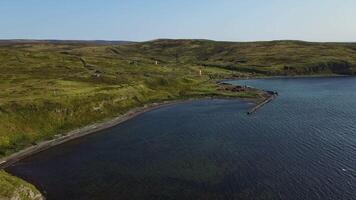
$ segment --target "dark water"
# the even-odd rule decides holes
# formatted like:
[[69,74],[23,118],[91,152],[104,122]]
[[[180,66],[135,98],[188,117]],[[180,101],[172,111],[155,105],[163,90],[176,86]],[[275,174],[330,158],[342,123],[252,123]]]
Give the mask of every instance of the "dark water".
[[335,200],[356,200],[356,77],[344,77],[342,78],[312,78],[259,80],[241,81],[246,84],[279,91],[280,97],[260,110],[254,115],[248,117],[245,113],[252,104],[235,100],[205,100],[169,106],[149,112],[115,127],[81,139],[67,143],[22,161],[6,170],[35,183],[41,190],[46,192],[48,199],[173,199],[281,199],[302,200],[306,199]]

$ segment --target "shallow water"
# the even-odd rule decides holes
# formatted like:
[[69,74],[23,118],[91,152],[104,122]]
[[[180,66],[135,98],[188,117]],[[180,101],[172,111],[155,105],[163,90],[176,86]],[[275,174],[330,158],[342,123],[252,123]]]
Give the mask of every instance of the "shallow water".
[[351,200],[356,199],[356,77],[339,77],[337,78],[312,78],[253,80],[240,81],[240,83],[271,90],[277,90],[280,94],[272,103],[268,104],[255,114],[248,117],[246,112],[253,104],[236,100],[204,100],[173,105],[148,112],[110,129],[62,145],[36,155],[17,163],[6,170],[32,182],[44,192],[48,199],[195,199],[284,199],[299,200],[310,199]]

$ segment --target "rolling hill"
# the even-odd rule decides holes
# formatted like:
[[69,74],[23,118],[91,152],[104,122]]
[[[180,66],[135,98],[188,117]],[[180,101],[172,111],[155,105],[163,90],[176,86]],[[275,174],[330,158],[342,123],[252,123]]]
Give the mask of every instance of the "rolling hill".
[[[0,158],[41,142],[59,137],[71,130],[122,115],[131,109],[152,103],[170,100],[207,97],[234,97],[260,99],[263,94],[253,90],[234,92],[223,90],[215,83],[219,79],[273,76],[316,75],[331,75],[336,74],[351,75],[356,73],[356,43],[315,43],[296,41],[281,41],[244,43],[201,40],[158,40],[139,43],[126,42],[86,41],[39,41],[17,40],[7,41],[1,40],[0,48]],[[18,181],[0,171],[0,195],[10,198]]]
[[[50,41],[0,41],[0,156],[8,155],[30,145],[53,138],[54,136],[85,125],[121,114],[134,107],[141,106],[152,102],[204,96],[227,95],[218,90],[214,81],[226,78],[251,77],[279,75],[311,75],[352,74],[356,73],[356,44],[350,43],[313,43],[297,41],[281,41],[242,43],[226,42],[219,42],[204,40],[157,40],[141,43],[122,43],[102,42]],[[257,95],[245,92],[232,95],[253,98]],[[201,69],[203,76],[198,76]]]

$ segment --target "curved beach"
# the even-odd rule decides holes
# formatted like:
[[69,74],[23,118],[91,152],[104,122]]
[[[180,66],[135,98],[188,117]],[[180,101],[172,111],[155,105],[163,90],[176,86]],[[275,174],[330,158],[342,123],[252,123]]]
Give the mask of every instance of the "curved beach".
[[119,125],[89,136],[63,144],[18,162],[5,170],[35,184],[49,199],[57,200],[66,199],[148,199],[153,196],[159,198],[168,195],[173,199],[189,199],[189,197],[220,199],[239,197],[243,199],[282,199],[296,200],[305,199],[352,199],[354,188],[354,157],[355,149],[353,144],[356,128],[352,122],[356,115],[354,104],[355,90],[355,78],[304,78],[288,80],[284,79],[250,80],[245,83],[259,88],[276,89],[281,95],[272,103],[260,110],[257,115],[249,116],[244,113],[254,105],[237,100],[202,100],[173,105],[147,112]]
[[143,113],[159,108],[166,106],[180,103],[185,102],[193,101],[197,99],[188,99],[186,100],[177,100],[167,101],[160,103],[154,103],[137,108],[135,108],[122,115],[110,120],[104,122],[92,124],[69,132],[61,136],[51,140],[42,142],[36,145],[27,148],[11,155],[0,160],[0,169],[4,169],[12,164],[25,158],[32,155],[72,140],[107,129],[117,125],[135,117]]

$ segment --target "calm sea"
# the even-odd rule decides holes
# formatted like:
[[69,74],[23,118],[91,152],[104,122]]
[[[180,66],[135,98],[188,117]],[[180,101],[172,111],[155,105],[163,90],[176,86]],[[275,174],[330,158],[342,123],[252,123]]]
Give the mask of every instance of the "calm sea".
[[164,107],[146,113],[110,129],[70,142],[33,156],[6,169],[10,172],[34,183],[45,195],[49,200],[126,199],[249,199],[318,200],[356,200],[356,77],[336,77],[332,78],[295,78],[250,80],[233,82],[278,91],[279,95],[272,103],[268,104],[251,117],[245,114],[254,104],[237,100],[203,100]]

